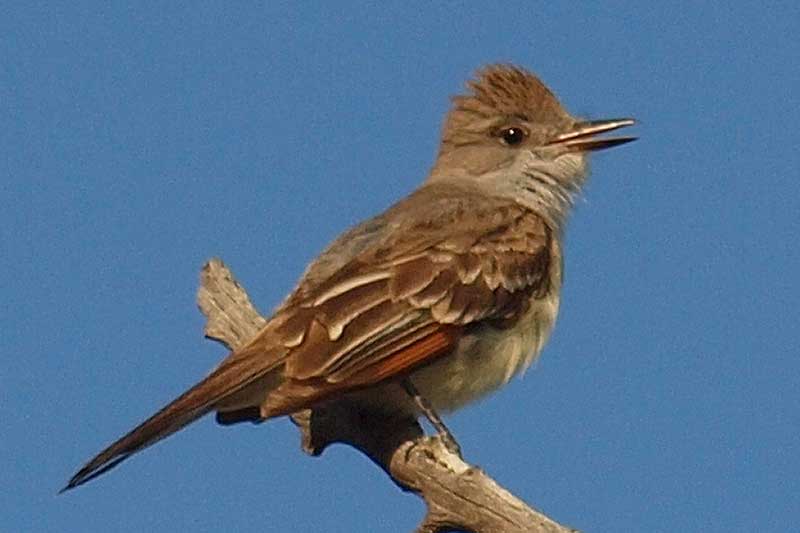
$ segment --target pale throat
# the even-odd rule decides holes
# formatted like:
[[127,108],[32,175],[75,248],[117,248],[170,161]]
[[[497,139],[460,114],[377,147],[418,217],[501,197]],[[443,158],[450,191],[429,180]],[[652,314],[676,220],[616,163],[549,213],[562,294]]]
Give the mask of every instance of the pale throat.
[[509,198],[535,212],[545,218],[551,227],[558,231],[562,230],[571,209],[585,182],[588,171],[587,157],[578,153],[569,153],[554,159],[542,159],[529,152],[523,152],[510,165],[482,176],[481,181],[491,186],[495,193]]

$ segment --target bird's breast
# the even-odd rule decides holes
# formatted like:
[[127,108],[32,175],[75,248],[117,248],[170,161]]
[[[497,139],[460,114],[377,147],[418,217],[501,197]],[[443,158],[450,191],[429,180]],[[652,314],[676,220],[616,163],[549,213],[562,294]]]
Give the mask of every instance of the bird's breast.
[[476,327],[462,338],[453,353],[413,373],[412,380],[419,391],[437,410],[446,411],[454,410],[480,398],[506,384],[515,375],[525,370],[539,355],[550,334],[557,315],[559,304],[559,286],[555,286],[545,295],[531,300],[528,310],[510,327],[500,328],[485,324]]

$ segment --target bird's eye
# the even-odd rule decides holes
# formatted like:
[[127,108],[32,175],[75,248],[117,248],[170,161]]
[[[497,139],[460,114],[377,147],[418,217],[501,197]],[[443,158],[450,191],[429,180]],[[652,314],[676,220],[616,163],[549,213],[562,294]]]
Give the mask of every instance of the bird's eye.
[[528,135],[527,131],[520,127],[508,127],[501,130],[500,129],[499,136],[504,143],[509,146],[514,146],[518,145],[524,141]]

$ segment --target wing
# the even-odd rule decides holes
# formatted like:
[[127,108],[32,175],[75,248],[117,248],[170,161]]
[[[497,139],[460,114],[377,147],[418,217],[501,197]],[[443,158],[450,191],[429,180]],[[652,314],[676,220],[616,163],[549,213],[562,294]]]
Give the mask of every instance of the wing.
[[[486,320],[500,327],[526,310],[532,297],[545,295],[549,287],[551,262],[554,258],[552,231],[540,217],[516,204],[463,190],[447,193],[422,189],[410,200],[415,202],[415,211],[395,207],[402,215],[386,212],[384,222],[393,230],[369,245],[322,282],[303,283],[282,308],[290,315],[276,331],[289,351],[285,363],[283,384],[269,396],[261,416],[279,416],[310,406],[338,392],[360,388],[402,375],[451,351],[468,326]],[[306,276],[315,274],[313,266]]]

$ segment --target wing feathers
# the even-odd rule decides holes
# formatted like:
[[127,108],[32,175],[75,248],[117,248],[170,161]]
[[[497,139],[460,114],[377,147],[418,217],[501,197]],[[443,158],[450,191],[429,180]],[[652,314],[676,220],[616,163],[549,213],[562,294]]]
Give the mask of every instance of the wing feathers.
[[456,340],[460,335],[460,328],[450,327],[442,327],[438,325],[430,325],[426,335],[399,350],[395,351],[391,357],[382,358],[379,362],[365,367],[354,374],[348,385],[356,386],[373,384],[393,376],[402,375],[422,363],[429,362],[448,352],[453,346]]
[[[422,355],[427,349],[432,355],[443,349],[431,340],[448,325],[463,326],[486,318],[497,321],[507,321],[527,308],[527,300],[546,284],[550,233],[541,219],[520,208],[507,208],[499,217],[496,213],[488,217],[497,225],[478,232],[469,227],[449,228],[426,248],[397,245],[393,255],[382,249],[376,252],[377,258],[362,257],[343,268],[323,289],[323,297],[316,297],[311,293],[308,300],[319,305],[300,305],[304,312],[295,319],[308,324],[304,342],[293,349],[286,362],[285,377],[296,382],[319,380],[330,384],[360,386],[368,379],[383,379],[391,373],[423,361]],[[397,251],[407,249],[406,255]]]
[[371,285],[358,287],[329,300],[324,304],[316,308],[314,315],[317,320],[326,326],[330,341],[336,341],[342,335],[344,327],[363,314],[375,308],[390,299],[390,295],[386,288],[386,283],[382,281]]
[[355,373],[349,371],[346,381],[334,381],[320,378],[303,380],[289,379],[271,394],[261,412],[263,417],[271,417],[289,414],[324,401],[340,391],[353,391],[411,371],[415,367],[433,360],[448,353],[460,337],[461,329],[456,327],[444,327],[431,323],[420,337],[412,343],[393,350],[391,356],[383,358],[378,362],[364,367]]

